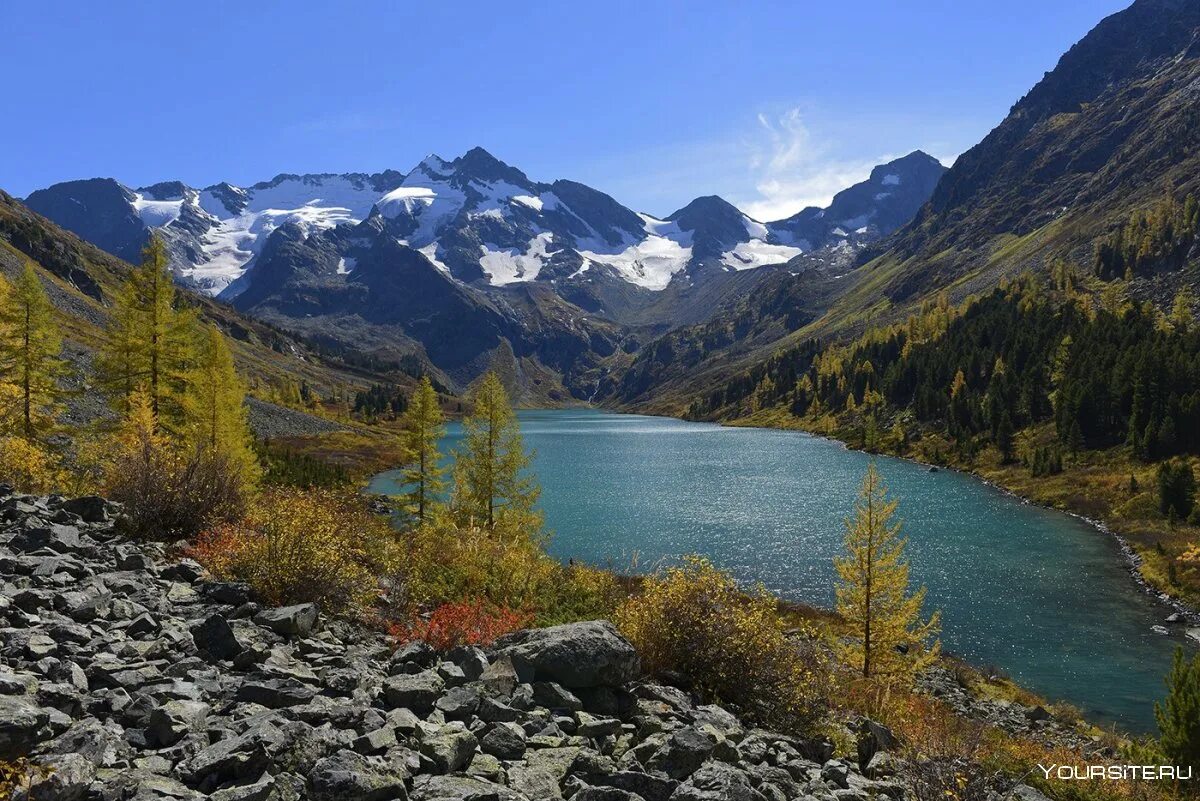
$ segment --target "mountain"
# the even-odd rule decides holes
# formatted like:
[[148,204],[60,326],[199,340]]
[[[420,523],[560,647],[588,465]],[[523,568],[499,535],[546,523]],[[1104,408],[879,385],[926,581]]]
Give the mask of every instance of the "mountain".
[[[798,275],[779,278],[774,293],[755,292],[704,321],[677,329],[645,345],[622,370],[609,375],[600,396],[605,403],[669,413],[682,411],[699,392],[744,377],[749,369],[810,338],[841,338],[875,323],[896,320],[944,290],[954,301],[989,290],[1026,269],[1045,272],[1060,258],[1082,277],[1095,276],[1097,245],[1122,231],[1132,218],[1173,202],[1178,210],[1187,194],[1200,195],[1200,3],[1195,0],[1138,0],[1126,9],[1105,19],[1061,57],[1056,67],[1014,105],[1002,122],[944,173],[911,221],[861,249],[845,270],[820,272],[799,267],[811,253],[792,260]],[[1131,294],[1166,304],[1181,284],[1195,285],[1200,259],[1200,238],[1194,239],[1182,260],[1168,260],[1132,276]],[[848,234],[845,218],[869,190],[856,187],[841,194],[824,214],[807,210],[790,219],[792,236],[806,236],[803,226],[833,217]],[[870,183],[898,187],[889,165],[874,172]],[[1138,237],[1153,236],[1148,226],[1140,223]],[[771,224],[777,235],[789,221]],[[791,299],[781,307],[778,296]]]
[[29,207],[119,257],[134,260],[152,230],[166,238],[180,279],[206,291],[235,296],[253,282],[260,255],[272,231],[291,223],[307,236],[356,225],[359,238],[341,237],[341,241],[362,244],[362,240],[383,234],[421,252],[438,267],[462,283],[494,286],[533,281],[603,281],[609,278],[654,291],[665,289],[678,274],[694,279],[696,272],[739,270],[786,262],[795,256],[849,239],[870,242],[908,220],[926,198],[945,168],[920,151],[875,169],[870,180],[839,193],[829,210],[809,209],[778,223],[760,223],[717,196],[701,197],[663,219],[633,212],[602,192],[572,181],[537,182],[478,147],[451,161],[430,155],[408,173],[284,175],[243,189],[224,182],[199,190],[174,180],[132,190],[112,179],[75,180],[36,191],[25,200]]
[[198,190],[174,181],[132,190],[109,178],[63,183],[30,194],[28,204],[104,248],[132,259],[153,231],[165,238],[180,282],[225,299],[244,312],[333,348],[361,349],[388,360],[417,357],[461,389],[490,366],[508,371],[527,404],[593,398],[606,374],[621,367],[643,343],[677,326],[703,322],[782,274],[823,268],[891,230],[899,207],[894,197],[930,191],[943,167],[919,152],[875,170],[871,179],[838,195],[828,220],[863,219],[850,236],[809,223],[807,238],[797,238],[798,222],[761,223],[717,196],[700,197],[662,219],[632,211],[604,193],[574,181],[537,182],[478,147],[450,161],[429,155],[408,173],[285,175],[244,189],[225,183]]
[[[104,329],[116,290],[130,268],[129,264],[68,232],[33,211],[18,200],[0,190],[0,273],[13,279],[27,263],[33,263],[59,319],[64,337],[64,356],[80,368],[71,381],[80,381],[105,335]],[[249,379],[253,396],[271,395],[273,389],[306,384],[324,398],[389,381],[408,386],[415,383],[410,376],[398,374],[385,377],[326,358],[305,342],[203,296],[184,292],[184,301],[195,307],[202,320],[217,326],[228,336],[239,370]],[[251,420],[261,434],[337,427],[330,423],[256,399],[251,402]],[[68,413],[78,422],[88,422],[105,413],[103,402],[92,392],[73,392]],[[92,182],[93,199],[102,198],[111,191],[100,182]]]
[[792,241],[802,243],[807,251],[846,242],[862,244],[880,239],[908,223],[930,197],[947,168],[930,155],[918,150],[906,156],[874,168],[869,178],[838,193],[827,208],[808,207],[792,217],[771,224],[778,237],[786,232]]
[[[1181,199],[1189,192],[1200,193],[1200,4],[1194,0],[1140,0],[1105,19],[1061,57],[1055,68],[1014,105],[1005,119],[978,144],[961,155],[939,183],[924,208],[866,269],[878,272],[876,288],[892,303],[904,303],[933,289],[958,281],[962,291],[975,291],[1027,266],[1040,266],[1060,255],[1091,273],[1094,246],[1101,237],[1126,223],[1133,212],[1150,208],[1168,192]],[[1178,276],[1160,276],[1160,282],[1176,283]]]

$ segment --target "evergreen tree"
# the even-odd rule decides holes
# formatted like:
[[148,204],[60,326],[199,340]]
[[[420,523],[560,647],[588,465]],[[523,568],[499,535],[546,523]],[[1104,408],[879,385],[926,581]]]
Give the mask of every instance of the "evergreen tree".
[[175,287],[165,248],[161,240],[155,235],[143,251],[142,264],[133,269],[115,299],[107,341],[101,351],[97,366],[98,377],[118,410],[127,413],[132,394],[139,389],[146,393],[157,425],[171,434],[182,435],[186,420],[185,399],[195,336],[193,315],[175,308]]
[[463,421],[464,434],[461,448],[458,452],[454,471],[456,508],[461,517],[483,523],[493,530],[502,511],[518,514],[531,512],[539,494],[536,484],[524,474],[532,460],[524,449],[518,423],[503,386],[494,372],[488,372],[474,395],[474,410]]
[[1003,463],[1009,463],[1013,460],[1015,443],[1013,426],[1008,412],[1004,412],[997,427],[996,440],[997,447],[1000,452]]
[[886,488],[873,462],[868,467],[855,508],[855,520],[846,519],[846,555],[835,558],[834,565],[839,580],[836,588],[837,610],[851,625],[857,636],[855,641],[847,647],[847,662],[860,668],[864,677],[909,675],[931,661],[941,648],[936,639],[940,615],[936,612],[927,622],[920,621],[925,588],[908,594],[909,566],[904,557],[905,539],[900,536],[901,524],[891,523],[898,501],[888,499]]
[[1183,648],[1176,648],[1172,668],[1166,679],[1168,693],[1164,703],[1155,703],[1155,716],[1160,732],[1159,746],[1172,764],[1200,768],[1200,654],[1194,656],[1190,661],[1184,659]]
[[61,401],[65,393],[59,382],[66,371],[66,364],[60,357],[62,342],[49,300],[32,264],[27,263],[16,281],[0,300],[0,376],[5,376],[16,389],[15,396],[19,404],[15,428],[26,440],[34,440],[52,426],[61,408]]
[[438,445],[445,432],[442,413],[436,393],[429,378],[423,376],[404,413],[402,440],[404,461],[401,467],[404,482],[410,488],[405,497],[405,504],[415,517],[418,524],[424,523],[432,505],[446,488],[445,471],[441,464],[442,457]]
[[1181,459],[1162,463],[1159,467],[1157,473],[1160,507],[1161,513],[1165,516],[1185,521],[1195,505],[1196,483],[1193,469],[1188,461]]
[[259,476],[258,461],[254,451],[245,400],[246,388],[236,372],[232,355],[224,337],[216,327],[208,325],[197,349],[195,364],[190,373],[188,391],[184,398],[189,438],[195,446],[215,457],[224,459],[239,471],[243,479],[253,484]]

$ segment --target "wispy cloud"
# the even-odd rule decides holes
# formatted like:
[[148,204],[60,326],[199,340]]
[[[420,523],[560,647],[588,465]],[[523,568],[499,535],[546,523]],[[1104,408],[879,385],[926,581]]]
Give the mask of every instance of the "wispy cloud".
[[847,158],[838,154],[833,141],[816,137],[806,123],[800,108],[792,108],[780,114],[771,115],[759,113],[755,133],[746,140],[747,164],[753,191],[735,196],[732,200],[750,216],[765,221],[785,218],[808,206],[826,206],[837,192],[868,177],[873,166],[896,157],[887,153],[865,158]]

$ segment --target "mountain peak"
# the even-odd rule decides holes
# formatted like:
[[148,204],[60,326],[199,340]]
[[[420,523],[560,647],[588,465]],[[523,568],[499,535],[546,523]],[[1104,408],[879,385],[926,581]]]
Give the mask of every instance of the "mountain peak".
[[501,180],[516,184],[524,184],[529,182],[524,173],[498,159],[482,147],[476,146],[465,153],[453,162],[454,169],[459,172],[469,177],[486,182],[492,182]]

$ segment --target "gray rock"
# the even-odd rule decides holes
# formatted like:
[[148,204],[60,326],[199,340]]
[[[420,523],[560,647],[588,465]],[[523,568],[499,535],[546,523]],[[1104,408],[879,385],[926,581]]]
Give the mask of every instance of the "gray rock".
[[243,651],[244,647],[235,634],[228,621],[222,615],[214,614],[194,626],[190,630],[196,648],[217,660],[232,659]]
[[468,730],[445,726],[431,734],[427,734],[420,743],[420,753],[428,758],[438,772],[443,774],[459,772],[465,769],[470,762],[478,743],[475,736]]
[[109,518],[108,503],[102,497],[91,495],[65,500],[61,508],[77,516],[84,522],[89,523],[101,523],[108,522]]
[[318,617],[318,609],[314,604],[309,603],[298,605],[268,609],[258,612],[253,619],[256,624],[284,636],[296,636],[305,637],[311,633]]
[[350,798],[359,801],[403,801],[408,798],[404,782],[406,776],[400,772],[392,772],[392,768],[377,758],[369,757],[344,749],[332,755],[318,760],[308,774],[311,799],[315,801],[345,801]]
[[29,698],[17,696],[0,696],[0,759],[10,759],[27,753],[36,742],[39,731],[49,720],[50,714],[48,710],[39,707]]
[[650,758],[646,766],[653,770],[659,770],[674,779],[681,780],[690,776],[707,760],[714,747],[714,742],[694,727],[686,727],[671,734]]
[[639,667],[637,655],[632,645],[607,621],[592,621],[516,632],[500,639],[496,645],[497,653],[510,658],[518,676],[527,683],[536,680],[554,681],[568,688],[620,685],[636,677]]
[[684,783],[675,790],[670,797],[670,801],[767,801],[765,796],[753,788],[747,776],[742,772],[731,766],[718,762],[709,762],[702,766]]
[[401,707],[410,709],[419,714],[431,712],[444,687],[444,681],[432,669],[416,674],[391,676],[383,683],[383,694],[388,706],[392,708]]
[[42,766],[49,769],[40,775],[30,788],[26,797],[31,801],[77,801],[85,796],[96,775],[97,766],[82,755],[69,753],[55,756],[42,761]]
[[414,780],[411,797],[411,801],[535,801],[507,787],[483,779],[472,777],[433,775],[421,775]]
[[526,734],[523,728],[515,723],[507,722],[500,722],[490,726],[479,741],[480,748],[483,752],[504,760],[513,760],[520,759],[526,751]]
[[479,687],[467,685],[452,688],[436,701],[435,706],[448,720],[468,720],[476,713],[481,700]]
[[241,701],[256,703],[271,709],[290,707],[308,703],[316,694],[316,689],[294,678],[263,678],[245,681],[238,690],[236,698]]
[[193,700],[171,700],[151,712],[147,724],[147,731],[152,740],[163,746],[173,745],[186,734],[203,730],[211,709],[207,703]]

